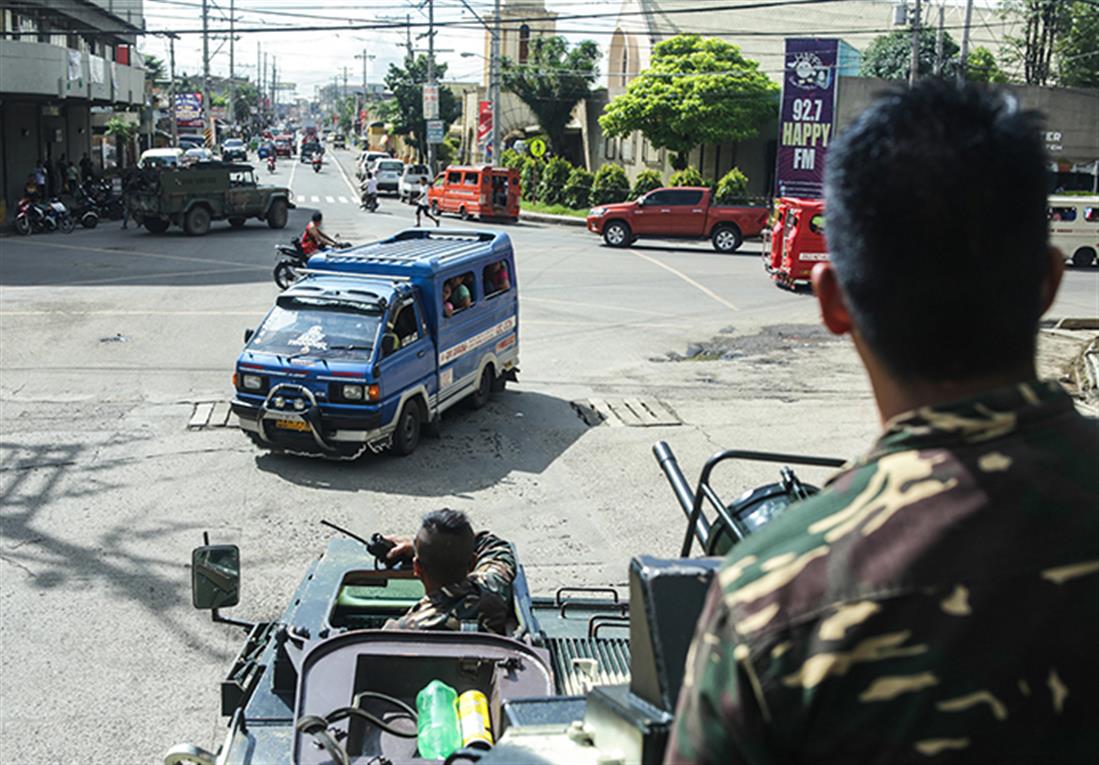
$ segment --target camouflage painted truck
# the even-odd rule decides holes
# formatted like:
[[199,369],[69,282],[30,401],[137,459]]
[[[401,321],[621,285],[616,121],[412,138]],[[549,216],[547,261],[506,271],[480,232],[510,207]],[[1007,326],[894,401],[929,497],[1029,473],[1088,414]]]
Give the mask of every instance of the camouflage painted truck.
[[209,232],[211,221],[227,219],[233,228],[243,227],[249,218],[264,220],[272,229],[283,229],[287,223],[289,210],[293,208],[289,188],[257,184],[253,166],[221,162],[205,162],[186,168],[172,168],[146,174],[136,188],[126,193],[131,216],[151,233],[163,233],[172,225],[179,225],[189,236],[202,236]]
[[[163,765],[411,765],[469,763],[484,765],[658,765],[663,759],[688,650],[710,581],[724,553],[797,501],[818,492],[783,466],[779,481],[748,491],[730,503],[719,497],[709,479],[716,466],[732,459],[838,468],[840,459],[731,450],[711,456],[692,490],[667,444],[658,442],[653,451],[688,519],[683,545],[675,557],[636,556],[629,566],[629,599],[606,587],[563,587],[553,595],[533,596],[519,555],[505,635],[488,633],[472,622],[453,632],[385,630],[387,620],[401,616],[425,594],[412,570],[387,567],[388,542],[378,535],[368,540],[322,521],[351,538],[332,538],[322,556],[311,565],[283,613],[269,621],[252,622],[221,615],[218,610],[239,604],[241,591],[241,554],[237,546],[206,543],[192,552],[193,605],[211,611],[214,620],[242,628],[249,635],[220,686],[221,713],[230,719],[224,741],[215,753],[189,743],[175,746],[166,753]],[[444,760],[419,756],[417,741],[416,693],[436,678],[462,693],[473,689],[483,694],[491,750],[461,748]],[[700,543],[704,558],[690,557],[694,540]]]

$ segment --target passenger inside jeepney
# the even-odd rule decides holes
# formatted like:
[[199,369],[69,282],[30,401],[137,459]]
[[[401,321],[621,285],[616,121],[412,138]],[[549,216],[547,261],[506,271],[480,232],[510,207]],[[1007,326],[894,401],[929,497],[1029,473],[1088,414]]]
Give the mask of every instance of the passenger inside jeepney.
[[403,616],[386,624],[388,629],[462,630],[464,624],[474,623],[483,631],[505,634],[511,614],[512,584],[516,575],[516,560],[511,544],[486,531],[474,532],[467,516],[461,511],[446,508],[426,514],[414,539],[387,537],[394,545],[386,557],[390,563],[411,559],[414,573],[424,585],[425,596]]

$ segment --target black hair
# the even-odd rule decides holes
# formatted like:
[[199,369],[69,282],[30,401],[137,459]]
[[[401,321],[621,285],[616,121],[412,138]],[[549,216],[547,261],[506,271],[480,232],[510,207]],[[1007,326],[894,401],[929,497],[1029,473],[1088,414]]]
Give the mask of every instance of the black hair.
[[323,218],[322,213],[318,210],[313,213],[311,219],[314,222],[321,222]]
[[1010,93],[985,87],[928,79],[907,90],[885,92],[829,149],[826,177],[827,238],[830,255],[855,326],[868,345],[892,373],[927,381],[963,380],[1015,370],[1033,360],[1038,322],[1043,307],[1041,285],[1048,269],[1048,224],[1046,218],[1046,160],[1039,113],[1020,110]]
[[471,569],[474,553],[474,533],[467,517],[462,511],[445,508],[428,513],[423,517],[421,529],[415,540],[415,551],[420,566],[427,576],[440,586],[455,583],[465,578]]

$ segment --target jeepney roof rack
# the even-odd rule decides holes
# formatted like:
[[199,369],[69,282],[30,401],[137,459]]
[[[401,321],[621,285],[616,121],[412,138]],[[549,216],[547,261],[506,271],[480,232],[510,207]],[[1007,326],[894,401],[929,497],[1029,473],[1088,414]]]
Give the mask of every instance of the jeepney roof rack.
[[444,264],[448,261],[484,251],[485,245],[491,246],[501,234],[489,231],[453,229],[440,229],[426,230],[408,229],[385,239],[339,251],[326,253],[325,258],[332,263],[375,263],[381,265],[411,265],[419,263],[429,263]]
[[402,283],[410,281],[410,277],[405,275],[399,275],[375,273],[371,273],[356,271],[347,271],[304,268],[306,269],[299,269],[299,273],[307,275],[313,275],[360,279],[372,279]]

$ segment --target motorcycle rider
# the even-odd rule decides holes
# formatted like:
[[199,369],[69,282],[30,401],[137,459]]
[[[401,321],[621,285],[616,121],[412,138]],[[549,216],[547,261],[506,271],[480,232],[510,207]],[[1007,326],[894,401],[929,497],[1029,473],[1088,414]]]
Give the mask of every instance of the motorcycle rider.
[[377,208],[377,199],[378,193],[377,180],[372,172],[368,172],[366,180],[363,185],[363,195],[360,207],[363,209],[369,209],[372,211]]
[[267,167],[270,172],[274,172],[276,169],[276,155],[273,148],[267,157]]
[[324,233],[321,227],[323,219],[323,214],[319,210],[314,212],[301,238],[301,245],[303,252],[307,255],[314,254],[323,248],[334,247],[338,245],[338,241]]

